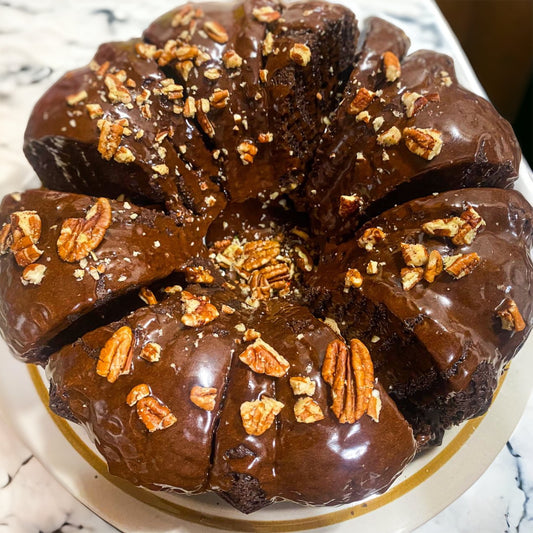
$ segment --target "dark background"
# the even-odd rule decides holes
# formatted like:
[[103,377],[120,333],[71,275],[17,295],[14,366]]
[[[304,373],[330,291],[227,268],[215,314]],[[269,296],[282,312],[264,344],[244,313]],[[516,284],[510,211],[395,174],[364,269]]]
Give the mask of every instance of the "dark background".
[[513,126],[521,145],[523,153],[531,166],[533,163],[533,0],[436,0],[439,6],[457,36],[490,100],[498,110]]

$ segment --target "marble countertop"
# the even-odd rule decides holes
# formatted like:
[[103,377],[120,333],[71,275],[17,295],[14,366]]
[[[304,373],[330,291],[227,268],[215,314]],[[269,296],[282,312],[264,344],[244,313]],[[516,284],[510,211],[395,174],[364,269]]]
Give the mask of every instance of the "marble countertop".
[[[0,184],[3,190],[19,189],[36,181],[21,152],[22,137],[28,115],[38,96],[65,71],[87,63],[99,42],[125,39],[139,34],[148,21],[176,4],[175,0],[160,0],[156,4],[139,0],[121,0],[113,3],[113,10],[102,0],[0,0],[0,133]],[[472,533],[533,532],[533,457],[533,399],[530,399],[521,421],[507,444],[481,478],[454,503],[419,529],[416,533]],[[70,495],[47,471],[0,416],[0,533],[68,533],[76,531],[95,531],[106,533],[117,530],[104,522]],[[414,48],[426,47],[448,52],[447,46],[432,29],[431,19],[426,16],[427,0],[408,0],[410,10],[404,10],[405,2],[377,0],[371,4],[374,12],[384,4],[391,8],[392,18],[398,20],[412,39]]]

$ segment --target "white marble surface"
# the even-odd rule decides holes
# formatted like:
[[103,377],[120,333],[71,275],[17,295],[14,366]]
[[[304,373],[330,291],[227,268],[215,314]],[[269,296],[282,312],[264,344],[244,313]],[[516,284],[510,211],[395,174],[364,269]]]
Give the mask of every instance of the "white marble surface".
[[[137,35],[150,19],[175,5],[174,0],[159,0],[156,4],[139,0],[114,1],[112,10],[103,0],[0,0],[0,151],[0,180],[2,188],[19,189],[32,180],[33,175],[21,152],[22,137],[27,118],[33,104],[41,93],[66,70],[82,65],[90,59],[97,44],[103,41],[124,39]],[[533,400],[530,400],[523,417],[512,437],[487,471],[468,491],[449,507],[419,529],[416,533],[473,533],[533,532],[533,425]],[[0,533],[19,533],[93,531],[105,533],[116,531],[77,501],[51,476],[13,432],[5,420],[0,417]],[[427,0],[409,0],[410,9],[405,9],[405,3],[380,0],[372,3],[368,10],[381,9],[382,4],[391,7],[391,12],[413,39],[413,47],[427,47],[448,52],[448,45],[433,30],[431,18],[424,13]]]

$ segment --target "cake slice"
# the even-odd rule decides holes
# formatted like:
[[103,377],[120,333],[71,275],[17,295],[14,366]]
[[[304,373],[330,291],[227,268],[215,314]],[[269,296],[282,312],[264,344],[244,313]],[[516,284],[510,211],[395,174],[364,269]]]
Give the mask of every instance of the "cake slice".
[[184,101],[184,89],[161,71],[152,55],[153,51],[140,40],[102,44],[88,66],[66,74],[47,91],[35,106],[25,131],[24,152],[45,186],[53,189],[112,197],[124,194],[136,201],[165,206],[178,223],[208,221],[219,213],[225,202],[224,196],[215,183],[219,170],[195,125],[181,111]]
[[[206,256],[201,236],[194,227],[184,228],[177,227],[171,218],[155,211],[101,198],[42,190],[32,190],[6,196],[0,207],[1,239],[0,276],[4,281],[0,287],[0,327],[7,343],[16,355],[27,362],[45,362],[48,355],[61,346],[61,335],[77,338],[80,333],[80,319],[91,312],[85,327],[94,326],[102,309],[124,313],[124,309],[142,303],[136,294],[140,288],[184,269],[195,261],[196,257]],[[114,300],[132,291],[136,291],[132,300]]]
[[456,79],[452,58],[431,51],[418,51],[402,59],[408,42],[400,30],[373,18],[358,63],[352,74],[343,99],[320,144],[305,191],[306,204],[315,230],[338,241],[346,238],[363,221],[400,202],[440,191],[466,187],[510,187],[517,176],[520,159],[519,146],[511,127],[487,101],[462,87]]
[[169,76],[175,76],[185,88],[188,104],[183,112],[195,116],[197,124],[222,165],[223,175],[220,182],[232,200],[239,202],[259,196],[264,199],[270,195],[296,187],[301,181],[324,127],[323,120],[337,106],[339,89],[346,77],[345,72],[353,65],[357,30],[354,15],[344,7],[323,2],[295,3],[285,6],[277,2],[252,0],[227,4],[203,3],[177,8],[156,20],[143,34],[147,42],[156,46],[162,54],[158,62]]
[[421,441],[439,442],[444,429],[485,412],[505,366],[518,351],[530,332],[533,312],[532,303],[533,269],[530,257],[533,214],[531,207],[517,191],[480,188],[447,192],[412,201],[389,210],[365,224],[351,240],[324,253],[317,272],[310,280],[312,306],[319,315],[336,319],[346,337],[356,336],[369,345],[378,378],[413,425]]
[[[180,293],[177,289],[160,303],[138,310],[117,322],[90,332],[52,356],[46,369],[51,380],[50,404],[54,412],[86,426],[108,463],[110,472],[147,488],[192,493],[214,491],[246,514],[282,498],[306,504],[334,504],[351,502],[387,488],[414,455],[416,447],[412,431],[384,390],[368,375],[368,405],[355,417],[355,404],[347,400],[343,413],[351,420],[342,422],[329,406],[334,402],[332,389],[323,378],[324,359],[343,351],[345,358],[350,351],[333,329],[314,318],[307,309],[275,299],[255,309],[241,305],[239,295],[229,290],[207,290],[192,286]],[[352,360],[337,363],[345,370],[352,401],[355,393]],[[362,394],[362,385],[357,381],[357,395]],[[349,395],[335,388],[337,396]],[[317,469],[323,473],[318,480]]]

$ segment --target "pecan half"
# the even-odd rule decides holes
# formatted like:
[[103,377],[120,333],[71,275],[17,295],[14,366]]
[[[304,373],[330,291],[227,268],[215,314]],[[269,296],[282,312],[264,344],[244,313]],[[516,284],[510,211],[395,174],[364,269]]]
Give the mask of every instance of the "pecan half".
[[433,283],[437,276],[441,274],[443,270],[443,262],[441,254],[436,250],[432,250],[429,255],[424,274],[424,279],[429,283]]
[[359,247],[364,249],[367,251],[371,251],[377,243],[381,242],[385,239],[386,235],[382,229],[378,227],[372,227],[366,229],[363,234],[358,240],[357,243]]
[[506,298],[496,310],[496,314],[501,321],[501,327],[505,330],[518,332],[524,330],[526,326],[526,324],[514,300],[510,298]]
[[374,386],[374,370],[372,361],[368,350],[364,344],[358,339],[353,339],[350,341],[351,355],[351,359],[354,372],[357,392],[357,398],[355,410],[355,420],[358,420],[367,410]]
[[375,97],[375,93],[361,86],[357,91],[354,98],[350,103],[347,112],[352,115],[356,115],[365,110],[370,104]]
[[406,265],[412,267],[417,267],[424,266],[427,262],[429,258],[428,252],[425,246],[421,244],[408,244],[402,242],[400,246],[403,258]]
[[151,389],[147,384],[143,383],[135,386],[131,389],[126,398],[126,402],[130,407],[136,404],[141,399],[151,395]]
[[243,402],[240,407],[240,413],[244,429],[249,435],[260,436],[272,426],[275,418],[284,406],[283,403],[269,397],[264,397],[260,400],[248,402]]
[[284,288],[291,277],[290,270],[289,266],[285,263],[274,263],[276,264],[267,265],[261,268],[260,272],[264,279],[268,282],[269,286],[276,290]]
[[316,383],[308,377],[296,376],[292,376],[289,381],[293,392],[294,396],[302,395],[313,396],[315,392],[316,387]]
[[394,53],[390,51],[386,51],[382,56],[383,68],[387,81],[392,82],[396,81],[400,77],[401,73],[401,67],[400,62],[398,58]]
[[331,386],[333,402],[331,408],[340,423],[353,423],[356,421],[355,414],[355,389],[354,378],[352,369],[351,360],[347,346],[341,340],[335,340],[330,342],[327,348],[322,368],[322,375],[325,381]]
[[208,411],[212,411],[214,409],[216,402],[217,388],[208,387],[194,386],[190,392],[190,399],[192,403],[201,408]]
[[130,370],[133,353],[133,333],[130,327],[124,326],[113,333],[100,352],[96,369],[96,373],[101,376],[107,378],[107,382],[114,383],[120,375],[128,374]]
[[181,300],[184,305],[184,313],[181,318],[181,322],[188,327],[200,327],[216,319],[219,315],[218,311],[215,306],[211,304],[208,297],[204,296],[195,296],[187,291],[182,291],[181,296]]
[[64,221],[61,230],[57,243],[57,247],[58,253],[61,259],[67,262],[75,262],[85,258],[88,254],[99,246],[103,239],[106,231],[112,223],[112,211],[109,201],[105,198],[99,198],[95,204],[88,211],[85,219],[79,218],[70,218]]
[[259,269],[252,272],[248,281],[248,284],[251,290],[251,298],[258,300],[266,300],[270,298],[271,294],[271,287],[268,281]]
[[6,242],[10,244],[11,251],[13,252],[15,260],[19,266],[25,267],[37,261],[44,251],[38,249],[36,245],[41,235],[41,220],[38,214],[34,211],[19,211],[11,214],[10,222],[11,237],[6,236]]
[[286,374],[290,367],[289,362],[270,345],[262,340],[261,338],[257,338],[254,343],[250,345],[239,355],[239,359],[244,363],[250,367],[250,369],[259,374],[265,374],[274,377],[281,377]]
[[480,261],[478,254],[474,252],[475,253],[463,254],[459,254],[443,258],[443,260],[445,271],[456,279],[460,279],[469,274],[477,267]]
[[429,128],[412,128],[406,127],[403,131],[403,137],[406,147],[413,153],[427,160],[431,160],[436,156],[440,154],[443,144],[441,132],[435,129]]
[[148,430],[150,432],[165,429],[173,425],[177,420],[169,408],[152,395],[141,398],[137,402],[137,414]]
[[243,248],[243,257],[242,268],[247,271],[250,272],[268,264],[280,254],[280,242],[273,240],[259,240],[246,243]]
[[412,289],[415,285],[423,279],[424,275],[424,269],[420,267],[407,267],[401,269],[401,279],[403,290],[408,291]]
[[215,21],[205,21],[203,27],[208,36],[214,41],[220,44],[224,44],[228,41],[229,37],[226,30],[222,25]]
[[297,400],[294,406],[294,412],[297,422],[302,423],[313,423],[324,419],[324,415],[322,410],[316,401],[311,398],[307,396]]

